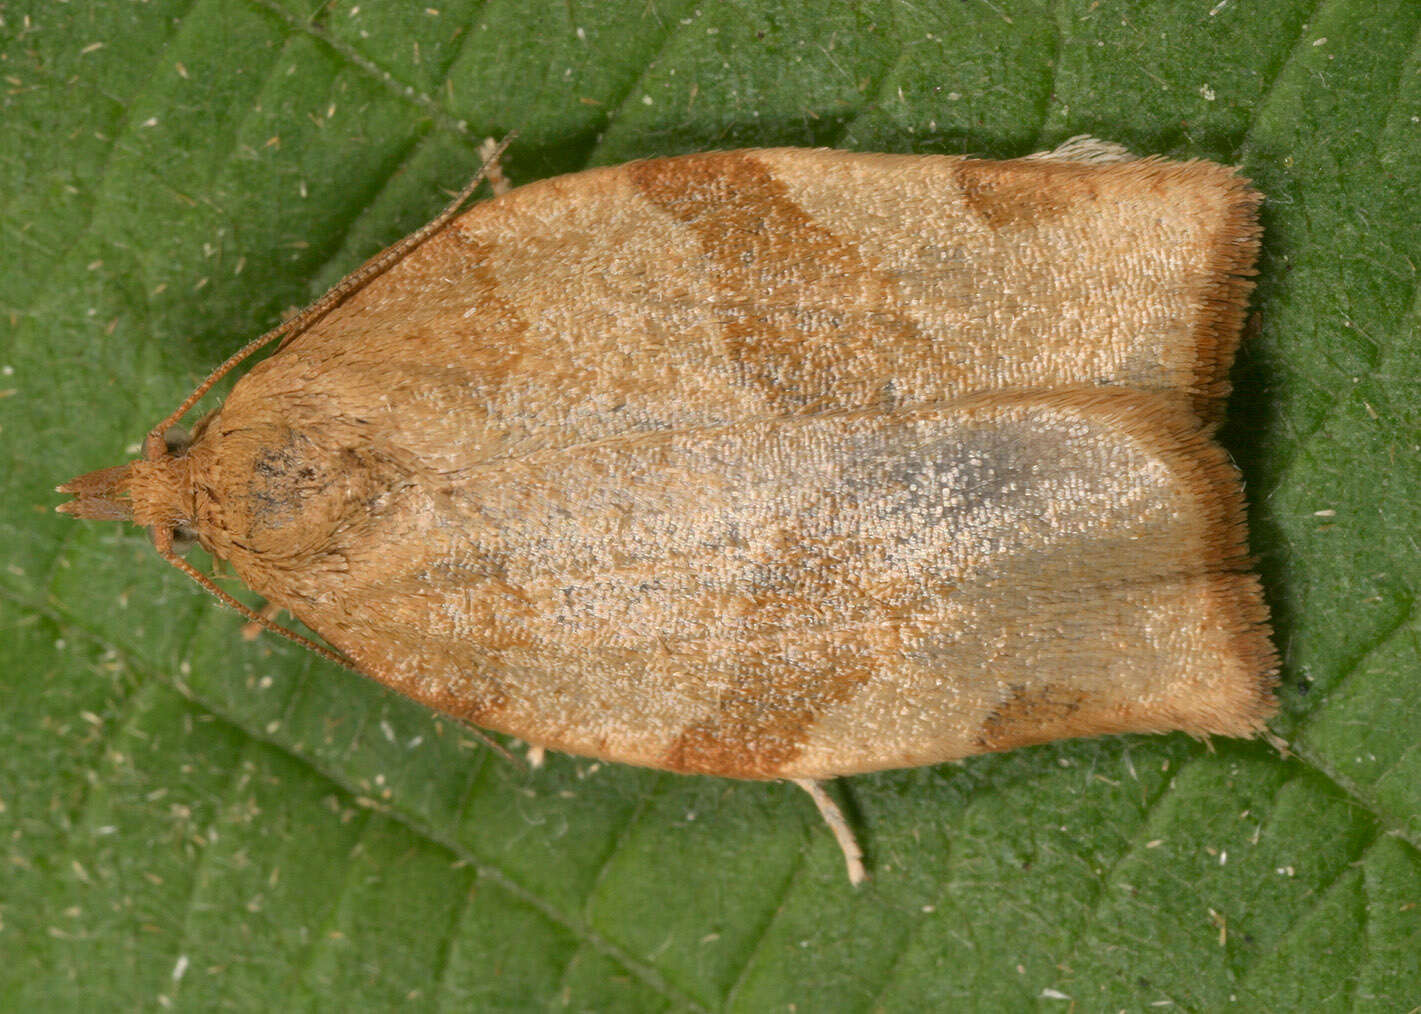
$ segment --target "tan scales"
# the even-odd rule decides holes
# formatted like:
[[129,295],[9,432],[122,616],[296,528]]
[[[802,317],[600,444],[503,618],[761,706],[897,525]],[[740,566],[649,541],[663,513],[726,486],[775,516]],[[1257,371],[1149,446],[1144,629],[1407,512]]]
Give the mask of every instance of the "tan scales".
[[172,530],[186,531],[271,603],[296,615],[357,669],[437,709],[541,746],[617,761],[728,777],[813,779],[941,761],[1069,736],[1130,732],[1253,735],[1271,711],[1275,664],[1260,587],[1247,555],[1240,478],[1210,434],[1220,418],[1257,246],[1256,193],[1229,167],[1127,158],[1091,142],[1012,162],[782,149],[682,156],[575,174],[518,188],[436,226],[294,324],[277,353],[252,367],[189,442],[168,448],[154,431],[143,460],[66,483],[69,513],[148,524],[170,560]]

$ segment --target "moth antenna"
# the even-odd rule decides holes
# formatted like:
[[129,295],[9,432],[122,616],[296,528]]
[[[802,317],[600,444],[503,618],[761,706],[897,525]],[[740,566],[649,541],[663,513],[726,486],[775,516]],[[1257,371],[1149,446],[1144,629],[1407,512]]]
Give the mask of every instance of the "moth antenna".
[[363,675],[352,660],[331,648],[314,641],[280,625],[240,601],[222,589],[209,577],[175,553],[171,546],[171,535],[165,539],[166,545],[158,543],[166,533],[155,533],[155,548],[166,561],[184,573],[224,604],[259,626],[283,637],[353,672]]
[[166,451],[165,432],[173,425],[217,383],[245,359],[278,338],[283,338],[283,346],[317,322],[349,296],[383,273],[448,224],[497,165],[502,155],[517,136],[516,132],[510,132],[483,161],[476,175],[436,217],[419,229],[376,254],[348,274],[320,298],[292,317],[240,348],[210,373],[172,413],[150,431],[145,441],[145,459],[158,460]]

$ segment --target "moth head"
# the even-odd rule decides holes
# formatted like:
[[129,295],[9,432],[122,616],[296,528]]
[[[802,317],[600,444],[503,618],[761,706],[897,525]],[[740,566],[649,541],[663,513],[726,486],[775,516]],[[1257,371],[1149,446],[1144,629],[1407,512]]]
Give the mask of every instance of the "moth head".
[[172,427],[160,434],[150,434],[145,442],[144,458],[81,475],[57,487],[58,492],[69,494],[75,498],[57,506],[56,511],[81,519],[129,521],[147,527],[155,546],[161,554],[184,553],[198,540],[193,521],[191,478],[187,450],[195,436],[205,424],[205,418],[191,436],[179,427]]

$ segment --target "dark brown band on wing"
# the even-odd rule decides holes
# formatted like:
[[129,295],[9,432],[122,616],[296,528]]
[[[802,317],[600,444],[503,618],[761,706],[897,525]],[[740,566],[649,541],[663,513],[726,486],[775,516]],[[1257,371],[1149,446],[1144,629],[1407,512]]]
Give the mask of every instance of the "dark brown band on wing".
[[704,255],[706,272],[723,297],[717,309],[730,360],[746,384],[758,390],[770,405],[788,412],[814,406],[827,392],[866,405],[892,382],[892,367],[881,368],[882,376],[862,375],[864,364],[845,352],[855,347],[867,350],[873,358],[914,357],[913,343],[927,341],[911,321],[893,310],[901,303],[895,280],[877,265],[866,260],[858,248],[814,221],[764,163],[747,153],[733,152],[636,162],[626,168],[634,186],[648,201],[692,230]]

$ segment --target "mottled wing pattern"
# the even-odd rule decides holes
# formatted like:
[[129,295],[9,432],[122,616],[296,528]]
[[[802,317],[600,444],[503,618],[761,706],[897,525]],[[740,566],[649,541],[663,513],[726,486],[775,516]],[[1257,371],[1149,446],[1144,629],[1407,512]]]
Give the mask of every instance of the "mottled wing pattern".
[[[446,486],[410,482],[382,507],[401,526],[400,554],[361,535],[341,547],[342,569],[324,568],[319,599],[287,603],[369,672],[433,706],[559,749],[670,768],[747,777],[813,777],[924,763],[1064,736],[1120,731],[1253,732],[1267,708],[1268,648],[1256,579],[1247,573],[1235,474],[1181,399],[1136,391],[1080,391],[969,398],[938,408],[844,411],[676,433],[643,434],[535,454],[449,478]],[[243,541],[261,547],[264,531],[250,530]],[[340,625],[328,623],[330,604],[339,604]]]
[[435,707],[546,746],[633,763],[741,777],[814,777],[925,763],[1069,735],[1134,730],[1250,734],[1269,710],[1273,659],[1258,582],[1247,573],[1238,475],[1207,435],[1225,387],[1256,242],[1253,193],[1226,168],[1145,160],[1111,167],[767,150],[659,160],[535,184],[473,210],[238,383],[201,449],[211,524],[233,533],[217,548],[256,591],[289,608],[375,677]]

